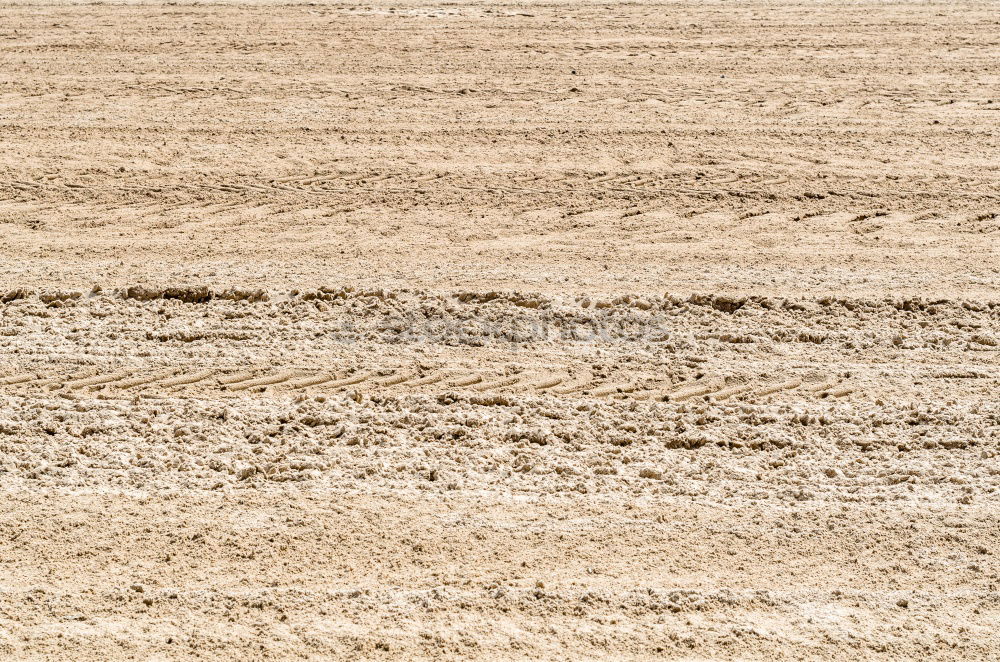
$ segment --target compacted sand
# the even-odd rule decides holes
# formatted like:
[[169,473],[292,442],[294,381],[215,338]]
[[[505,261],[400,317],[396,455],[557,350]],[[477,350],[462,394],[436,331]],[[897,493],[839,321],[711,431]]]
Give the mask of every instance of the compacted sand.
[[0,654],[3,659],[700,659],[909,658],[996,659],[1000,654],[1000,44],[995,2],[411,3],[388,4],[154,3],[136,5],[9,3],[0,6]]

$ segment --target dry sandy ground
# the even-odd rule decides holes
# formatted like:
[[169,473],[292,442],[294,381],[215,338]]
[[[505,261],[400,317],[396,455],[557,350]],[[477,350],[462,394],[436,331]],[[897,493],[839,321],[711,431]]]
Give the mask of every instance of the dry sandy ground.
[[995,2],[419,3],[386,4],[2,4],[0,11],[0,656],[4,659],[901,659],[996,659],[1000,654],[1000,401],[1000,31]]

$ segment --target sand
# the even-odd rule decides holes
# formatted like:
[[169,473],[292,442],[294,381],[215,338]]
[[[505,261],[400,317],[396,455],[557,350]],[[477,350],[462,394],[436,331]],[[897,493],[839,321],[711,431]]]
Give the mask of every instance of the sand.
[[17,659],[997,659],[1000,610],[1000,400],[1000,70],[993,3],[767,2],[739,3],[213,3],[98,4],[14,2],[0,8],[0,502],[0,658]]

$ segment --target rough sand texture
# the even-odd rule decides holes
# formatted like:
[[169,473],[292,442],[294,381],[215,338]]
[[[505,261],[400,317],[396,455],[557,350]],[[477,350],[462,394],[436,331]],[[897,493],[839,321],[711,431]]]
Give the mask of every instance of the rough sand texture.
[[0,618],[0,657],[7,659],[901,659],[997,659],[1000,613],[1000,29],[995,3],[752,3],[183,4],[113,5],[13,3],[0,6]]

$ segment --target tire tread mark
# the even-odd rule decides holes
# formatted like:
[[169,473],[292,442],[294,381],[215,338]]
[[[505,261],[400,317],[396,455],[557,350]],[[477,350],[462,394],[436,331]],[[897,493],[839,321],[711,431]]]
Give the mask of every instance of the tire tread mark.
[[568,395],[588,388],[592,386],[596,386],[598,384],[593,380],[586,380],[552,388],[550,392],[559,395]]
[[323,384],[324,388],[339,388],[353,385],[361,383],[365,381],[370,377],[370,373],[363,373],[348,377],[335,381]]
[[753,392],[754,397],[762,397],[786,390],[790,390],[801,386],[802,380],[798,378],[793,378],[782,382],[768,385],[767,385]]
[[510,377],[490,382],[484,383],[474,387],[474,390],[480,392],[502,388],[514,385],[521,381],[521,377]]
[[382,387],[389,387],[403,383],[413,379],[417,375],[414,373],[401,373],[392,375],[377,384]]
[[209,378],[214,375],[216,371],[212,370],[207,370],[186,375],[181,375],[161,382],[158,386],[165,387],[171,387],[191,384],[199,382]]
[[299,374],[294,371],[285,371],[277,374],[239,382],[228,386],[229,390],[234,391],[241,391],[256,387],[283,383]]
[[470,386],[482,382],[483,379],[481,375],[477,374],[472,374],[452,381],[449,385],[459,387]]
[[413,381],[407,384],[408,387],[416,387],[435,384],[447,378],[448,373],[442,372],[437,372]]
[[223,385],[232,385],[249,380],[253,378],[253,373],[249,372],[239,372],[219,379],[219,383]]
[[323,384],[332,380],[335,379],[336,375],[327,373],[322,373],[324,374],[315,375],[289,381],[287,384],[288,387],[294,389],[300,389]]
[[820,395],[821,398],[828,398],[826,397],[838,398],[846,396],[852,393],[856,390],[854,386],[840,386],[830,390],[823,391]]
[[719,390],[725,383],[720,379],[709,379],[702,383],[694,383],[680,388],[664,396],[664,401],[676,402],[680,402],[691,398],[710,394]]
[[114,387],[123,390],[154,383],[177,374],[178,370],[171,369],[123,381],[113,384]]
[[31,373],[22,373],[13,375],[0,379],[0,384],[5,385],[15,385],[33,381],[39,378],[38,375]]
[[544,380],[534,385],[534,388],[539,391],[541,391],[552,388],[561,384],[565,379],[561,377],[553,377]]
[[115,373],[101,375],[70,381],[65,383],[65,387],[74,390],[80,389],[85,387],[101,385],[122,380],[128,377],[131,374],[127,372],[117,372]]
[[636,390],[636,387],[627,383],[613,383],[598,388],[591,392],[590,396],[597,397],[605,397],[619,393],[628,393]]
[[754,386],[751,384],[744,384],[740,385],[736,385],[723,389],[711,394],[710,397],[713,401],[723,401],[751,390]]
[[802,387],[803,391],[812,393],[828,391],[836,387],[839,382],[836,379],[823,381],[818,384],[808,384]]

